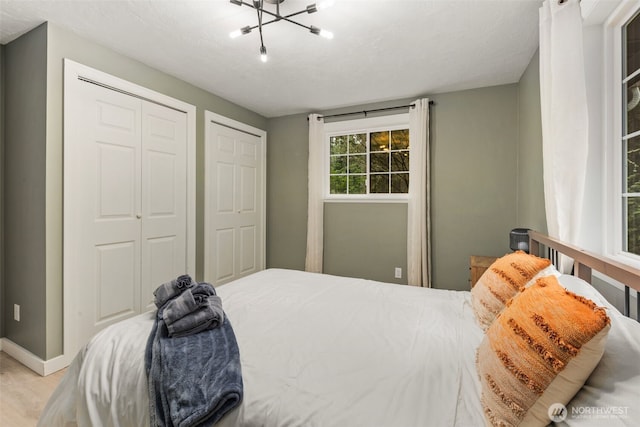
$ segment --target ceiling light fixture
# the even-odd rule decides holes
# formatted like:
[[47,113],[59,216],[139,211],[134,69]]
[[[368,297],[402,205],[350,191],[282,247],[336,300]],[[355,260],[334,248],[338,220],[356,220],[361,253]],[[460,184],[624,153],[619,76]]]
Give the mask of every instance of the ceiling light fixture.
[[[333,0],[325,0],[309,5],[304,9],[297,12],[286,15],[280,15],[280,4],[285,0],[251,0],[251,3],[241,0],[230,0],[231,3],[240,6],[244,5],[252,8],[256,10],[258,19],[258,24],[253,26],[246,26],[230,33],[230,38],[236,38],[242,35],[248,34],[257,28],[260,35],[260,57],[263,62],[267,62],[267,51],[264,42],[262,28],[267,25],[283,20],[309,30],[313,34],[321,36],[328,39],[332,39],[334,34],[329,31],[313,26],[307,26],[291,19],[293,17],[305,13],[311,14],[319,10],[325,9],[333,4]],[[264,9],[264,2],[275,5],[275,12]],[[264,22],[263,20],[263,14],[271,15],[274,19]]]

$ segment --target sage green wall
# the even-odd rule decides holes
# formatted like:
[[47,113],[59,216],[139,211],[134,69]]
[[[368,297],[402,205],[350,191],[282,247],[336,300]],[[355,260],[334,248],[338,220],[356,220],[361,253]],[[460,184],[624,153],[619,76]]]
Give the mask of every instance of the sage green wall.
[[268,124],[267,177],[267,201],[266,205],[267,237],[266,260],[267,267],[273,267],[304,270],[306,245],[307,209],[308,144],[308,123],[305,114],[270,119]]
[[509,251],[509,231],[516,226],[516,167],[518,130],[517,85],[513,84],[450,93],[433,96],[436,104],[431,110],[432,245],[433,285],[438,288],[464,290],[469,290],[469,256],[474,255],[501,256]]
[[[406,205],[401,203],[384,204],[376,203],[334,203],[325,205],[324,232],[324,273],[359,277],[390,282],[406,283],[406,230],[406,220]],[[306,248],[308,152],[308,125],[306,113],[270,119],[268,128],[269,142],[267,188],[267,266],[271,268],[286,268],[304,270]],[[407,103],[413,100],[400,100],[319,112],[323,114],[334,114],[356,110],[382,108]],[[387,230],[372,232],[371,226],[383,220],[395,226]],[[403,268],[403,278],[398,280],[393,275],[395,266]],[[386,256],[376,249],[384,248]]]
[[[324,239],[324,273],[353,277],[360,277],[392,283],[407,284],[406,273],[407,258],[406,254],[407,240],[406,232],[407,222],[407,203],[326,203],[324,209],[325,232]],[[394,278],[394,267],[402,267],[402,278]]]
[[[431,145],[433,278],[435,287],[453,289],[469,289],[469,255],[502,255],[509,250],[508,232],[516,226],[516,171],[518,124],[518,86],[513,84],[431,96],[435,102],[430,115]],[[269,119],[268,231],[267,248],[268,266],[304,269],[306,238],[308,127],[305,114]],[[394,267],[401,266],[406,273],[406,204],[363,204],[325,203],[325,272],[351,275],[392,282]],[[397,225],[380,238],[379,227],[372,229],[354,221],[354,214],[371,227],[385,214]],[[320,112],[326,114],[406,104],[414,99],[403,99],[392,102],[351,107],[346,109]],[[387,259],[380,256],[381,248],[390,255]],[[405,277],[398,282],[407,283]],[[361,260],[376,260],[365,263]]]
[[[45,361],[62,353],[62,261],[63,113],[63,59],[67,58],[194,105],[197,109],[196,156],[197,207],[196,277],[201,278],[203,273],[204,145],[204,111],[209,110],[261,129],[267,129],[267,119],[257,114],[189,84],[50,24],[43,25],[6,45],[6,106],[6,123],[12,122],[12,132],[20,134],[20,140],[7,137],[6,163],[13,168],[4,174],[11,177],[11,181],[6,181],[5,216],[6,246],[12,249],[6,254],[5,319],[6,336]],[[22,314],[25,320],[17,324],[8,318],[14,304],[23,301]],[[25,286],[25,275],[29,280]]]
[[[42,358],[46,356],[45,336],[47,308],[45,266],[46,261],[45,242],[46,100],[46,75],[47,45],[46,26],[41,26],[5,46],[4,69],[5,120],[4,217],[4,244],[7,249],[4,261],[5,296],[4,303],[4,317],[5,337]],[[13,317],[13,304],[21,305],[21,319],[18,323]]]
[[519,227],[534,229],[543,233],[547,233],[545,210],[543,176],[541,106],[540,102],[539,61],[539,52],[536,51],[520,80],[518,87],[518,115],[519,119],[518,140],[518,173],[517,204],[517,223]]

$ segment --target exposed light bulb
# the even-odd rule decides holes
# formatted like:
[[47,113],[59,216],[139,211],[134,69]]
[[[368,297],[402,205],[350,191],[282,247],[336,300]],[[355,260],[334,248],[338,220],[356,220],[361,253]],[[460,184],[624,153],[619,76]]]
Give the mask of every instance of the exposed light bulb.
[[332,32],[325,30],[319,28],[312,25],[309,28],[310,32],[316,35],[319,35],[323,37],[328,39],[332,39],[334,37]]
[[240,35],[244,35],[249,34],[252,30],[250,26],[246,26],[244,27],[243,27],[230,33],[230,37],[233,39],[239,37]]
[[262,62],[265,63],[268,61],[267,52],[265,47],[263,44],[260,49],[260,57]]
[[317,10],[322,10],[330,7],[334,5],[334,0],[323,0],[319,2],[316,5]]
[[334,36],[332,32],[322,29],[321,28],[319,35],[327,39],[333,39]]

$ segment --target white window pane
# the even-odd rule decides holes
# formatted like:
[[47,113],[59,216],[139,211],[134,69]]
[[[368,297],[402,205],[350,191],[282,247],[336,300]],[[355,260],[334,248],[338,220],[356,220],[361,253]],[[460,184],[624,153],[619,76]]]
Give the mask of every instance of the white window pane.
[[389,172],[390,168],[390,153],[370,153],[370,173],[383,172]]
[[391,172],[400,172],[409,171],[409,151],[400,151],[398,152],[391,152]]
[[640,130],[640,76],[637,76],[624,84],[623,95],[624,105],[626,105],[626,121],[625,119],[623,134],[628,135]]
[[366,175],[350,175],[348,182],[348,190],[349,194],[366,194]]
[[640,197],[628,197],[626,200],[626,207],[627,219],[626,228],[627,246],[626,251],[635,254],[640,255]]
[[408,193],[409,181],[409,173],[402,173],[398,174],[391,174],[391,193]]
[[390,146],[389,131],[384,131],[382,132],[372,132],[370,135],[370,152],[384,151],[388,151]]
[[385,194],[389,193],[389,188],[390,174],[372,174],[370,177],[370,193]]
[[409,148],[409,129],[403,129],[401,130],[397,130],[391,131],[391,150],[403,150]]
[[330,177],[330,194],[347,194],[347,175],[334,175]]
[[347,172],[347,155],[341,155],[339,156],[331,156],[330,161],[330,174],[343,174]]

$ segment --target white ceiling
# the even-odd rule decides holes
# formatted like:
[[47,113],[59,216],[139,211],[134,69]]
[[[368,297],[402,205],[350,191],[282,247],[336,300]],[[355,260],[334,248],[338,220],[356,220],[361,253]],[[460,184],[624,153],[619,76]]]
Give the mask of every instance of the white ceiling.
[[[264,27],[264,39],[270,60],[263,64],[259,59],[259,35],[256,31],[236,39],[229,38],[230,31],[257,23],[256,12],[248,6],[239,7],[225,0],[0,0],[0,43],[5,44],[45,21],[66,29],[265,116],[270,117],[495,85],[517,82],[538,46],[538,10],[543,0],[336,0],[334,7],[311,14],[300,15],[300,22],[330,30],[336,35],[332,41],[316,36],[284,20]],[[288,14],[304,8],[314,0],[286,0],[281,5],[281,14]]]

